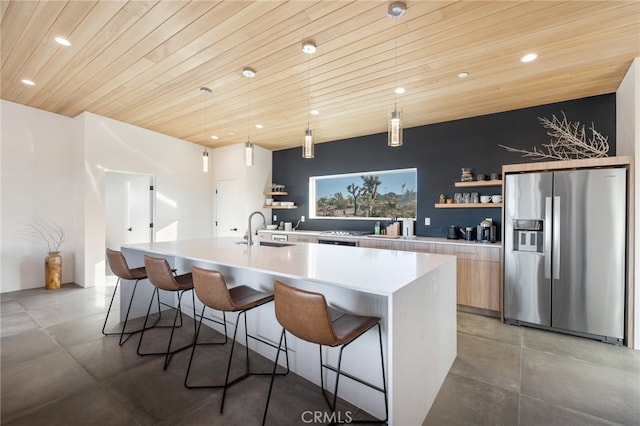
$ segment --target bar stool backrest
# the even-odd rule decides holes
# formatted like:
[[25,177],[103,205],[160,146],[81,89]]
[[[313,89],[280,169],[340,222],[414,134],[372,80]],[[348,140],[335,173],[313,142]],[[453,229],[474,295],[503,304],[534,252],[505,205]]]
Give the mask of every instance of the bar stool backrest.
[[130,280],[136,279],[136,277],[133,277],[127,262],[122,252],[114,250],[107,248],[107,258],[111,269],[113,273],[121,279]]
[[295,288],[276,280],[274,284],[274,297],[276,318],[285,329],[295,336],[306,341],[322,345],[331,346],[338,344],[338,339],[335,334],[326,300],[323,294]]
[[144,261],[149,281],[158,288],[169,291],[175,291],[179,289],[179,286],[175,279],[171,268],[167,260],[163,258],[158,258],[145,255],[144,257]]
[[192,271],[193,281],[196,294],[202,303],[211,308],[222,311],[231,311],[235,310],[235,305],[231,297],[225,280],[223,274],[218,271],[205,269],[193,266]]

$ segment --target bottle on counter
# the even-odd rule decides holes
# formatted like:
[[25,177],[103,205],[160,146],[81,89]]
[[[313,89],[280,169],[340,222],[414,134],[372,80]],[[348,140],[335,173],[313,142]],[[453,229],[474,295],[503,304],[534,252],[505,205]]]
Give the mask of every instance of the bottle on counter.
[[380,235],[380,223],[381,222],[377,221],[374,228],[374,234],[376,235]]

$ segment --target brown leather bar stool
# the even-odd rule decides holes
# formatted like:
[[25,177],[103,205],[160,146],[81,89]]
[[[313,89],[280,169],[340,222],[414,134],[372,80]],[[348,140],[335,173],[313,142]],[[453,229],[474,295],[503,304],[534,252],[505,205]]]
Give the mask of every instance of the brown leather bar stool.
[[[147,313],[138,345],[137,351],[138,355],[164,355],[165,359],[163,369],[166,370],[173,354],[189,348],[193,346],[194,342],[172,350],[172,342],[175,330],[183,325],[181,304],[183,295],[186,291],[191,291],[192,295],[194,326],[194,337],[196,332],[195,297],[193,293],[193,281],[191,272],[176,276],[175,270],[172,270],[167,260],[163,258],[158,258],[145,255],[144,260],[149,281],[154,285],[154,289]],[[159,290],[171,292],[177,292],[178,302],[175,308],[176,312],[174,318],[169,339],[166,352],[141,352],[141,347],[154,296],[159,297]],[[174,306],[161,302],[158,303],[174,308]],[[179,316],[180,318],[180,324],[176,325]]]
[[[269,375],[273,373],[256,373],[250,371],[250,364],[248,338],[256,340],[275,348],[277,347],[271,343],[252,335],[248,334],[246,312],[270,302],[274,299],[273,294],[261,291],[245,285],[240,285],[229,288],[222,273],[218,271],[205,269],[194,266],[192,268],[194,287],[199,300],[203,303],[195,339],[185,378],[184,384],[188,389],[199,388],[224,388],[220,410],[222,414],[228,387],[252,375]],[[223,344],[227,342],[226,317],[226,312],[238,312],[237,320],[233,335],[231,349],[228,360],[224,384],[202,385],[192,385],[188,384],[189,374],[196,347],[201,345],[214,344]],[[206,307],[223,312],[225,332],[225,341],[213,343],[198,343],[197,341]],[[244,374],[230,381],[229,377],[235,344],[241,316],[244,320],[245,339],[245,356],[246,361]],[[286,371],[277,375],[284,375],[289,372],[288,354],[286,360]]]
[[[103,325],[102,330],[102,335],[120,335],[119,343],[120,347],[132,335],[142,331],[142,328],[134,330],[126,331],[127,324],[132,304],[139,280],[147,279],[147,275],[145,266],[131,269],[121,251],[118,251],[107,248],[106,251],[108,262],[112,271],[118,278],[116,284]],[[121,280],[128,280],[135,281],[124,322],[120,332],[106,332],[105,330],[117,290]],[[158,298],[158,310],[159,316],[150,328],[154,326],[160,318],[160,303]],[[128,337],[124,338],[125,334]]]
[[[320,345],[320,375],[322,392],[329,407],[335,416],[339,380],[340,376],[345,376],[384,394],[385,418],[381,420],[351,420],[350,423],[386,423],[388,416],[388,404],[381,331],[380,318],[355,315],[336,310],[328,306],[324,295],[317,293],[295,288],[276,280],[274,284],[274,294],[276,318],[283,327],[279,344],[279,349],[286,338],[286,331],[303,340]],[[382,387],[374,385],[341,370],[341,362],[343,349],[377,324],[378,330],[382,375]],[[337,373],[332,402],[330,401],[324,386],[323,368]],[[339,347],[337,367],[332,366],[323,362],[322,351],[322,345],[332,347]],[[272,376],[262,423],[265,424],[275,375]],[[278,351],[275,362],[277,364]]]

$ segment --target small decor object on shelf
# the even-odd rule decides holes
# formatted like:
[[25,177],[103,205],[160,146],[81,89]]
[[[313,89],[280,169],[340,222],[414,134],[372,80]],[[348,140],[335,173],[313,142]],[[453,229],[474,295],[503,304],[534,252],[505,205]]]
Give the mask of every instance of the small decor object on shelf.
[[45,289],[59,289],[61,285],[62,275],[62,257],[60,254],[60,248],[65,239],[65,235],[64,230],[61,226],[38,217],[34,219],[32,223],[27,225],[27,236],[40,242],[44,242],[48,249],[48,254],[45,259]]
[[471,170],[471,168],[462,168],[462,170],[461,181],[465,182],[467,181],[471,181],[473,180],[473,176]]
[[506,146],[499,144],[499,146],[504,148],[511,152],[517,152],[522,153],[522,157],[531,157],[535,160],[562,160],[606,157],[609,150],[608,138],[595,130],[593,123],[590,128],[592,136],[588,141],[585,130],[585,126],[577,122],[573,123],[568,121],[563,111],[561,120],[552,114],[552,119],[538,117],[544,127],[550,130],[546,133],[552,138],[550,142],[546,144],[542,144],[543,149],[539,149],[535,147],[530,151]]
[[440,204],[444,204],[446,202],[446,198],[444,194],[440,194],[439,198],[439,202]]

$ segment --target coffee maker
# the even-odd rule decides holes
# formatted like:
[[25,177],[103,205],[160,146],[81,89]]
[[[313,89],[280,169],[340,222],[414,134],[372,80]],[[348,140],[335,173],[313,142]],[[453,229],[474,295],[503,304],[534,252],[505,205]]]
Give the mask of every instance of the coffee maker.
[[477,227],[477,231],[476,236],[477,242],[482,243],[496,243],[496,226],[492,222],[492,218],[487,218],[481,222]]

